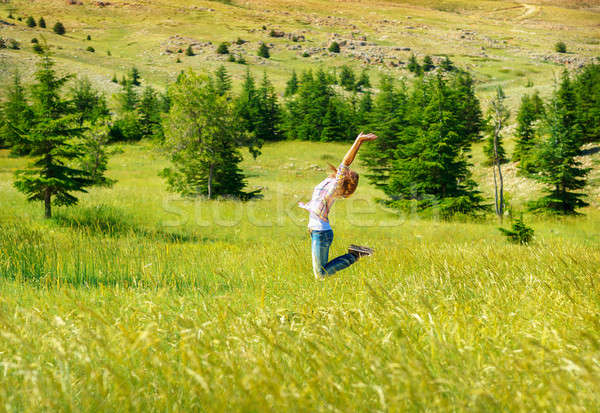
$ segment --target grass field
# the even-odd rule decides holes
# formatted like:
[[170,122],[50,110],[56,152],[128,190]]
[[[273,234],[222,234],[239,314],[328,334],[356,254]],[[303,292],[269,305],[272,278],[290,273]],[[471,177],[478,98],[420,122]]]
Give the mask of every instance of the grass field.
[[[448,222],[392,213],[373,201],[383,195],[362,178],[356,195],[336,204],[331,219],[336,234],[331,254],[343,253],[351,242],[375,247],[375,255],[320,283],[312,274],[305,211],[295,205],[309,197],[313,187],[326,173],[326,162],[337,163],[348,148],[340,143],[287,142],[266,145],[260,158],[243,160],[250,190],[260,188],[265,198],[249,202],[185,200],[167,192],[158,172],[169,164],[150,142],[126,146],[110,160],[108,176],[118,180],[113,189],[92,189],[75,208],[55,208],[53,220],[45,220],[41,203],[29,203],[13,187],[14,172],[28,162],[0,149],[0,412],[77,411],[87,412],[294,411],[357,411],[600,412],[600,152],[597,145],[587,146],[583,164],[593,168],[586,191],[590,204],[579,217],[554,218],[525,215],[525,221],[535,229],[535,241],[529,246],[512,245],[500,234],[495,217]],[[120,89],[110,78],[123,76],[133,64],[140,69],[144,82],[163,89],[184,68],[210,72],[223,62],[237,85],[248,67],[257,76],[266,71],[280,93],[292,70],[335,68],[347,63],[358,70],[367,67],[375,84],[378,72],[410,78],[407,70],[389,64],[367,65],[345,53],[301,56],[303,49],[325,47],[334,32],[344,39],[364,34],[373,47],[411,47],[394,55],[404,63],[411,54],[450,55],[454,62],[473,73],[484,108],[496,85],[504,86],[514,117],[521,94],[538,90],[547,97],[563,65],[552,63],[554,42],[564,40],[569,48],[566,57],[583,60],[600,55],[600,5],[597,0],[468,1],[464,0],[402,1],[249,0],[245,1],[113,0],[105,8],[86,0],[80,5],[67,5],[64,0],[28,1],[0,1],[0,37],[19,40],[21,50],[0,49],[0,84],[18,67],[27,83],[36,67],[30,41],[34,37],[48,41],[60,72],[87,76],[108,96]],[[517,175],[514,163],[505,166],[505,186],[516,214],[540,193],[540,187]],[[213,53],[217,43],[241,37],[248,42],[242,49],[249,65],[231,63]],[[491,168],[484,168],[481,143],[473,149],[473,175],[486,199],[492,195]],[[176,34],[188,41],[213,42],[191,57],[164,51]],[[268,37],[271,29],[306,35],[298,50],[290,39]],[[260,41],[273,43],[272,58],[265,62],[254,55]],[[25,27],[28,15],[45,17],[48,29]],[[67,35],[58,37],[50,30],[58,19],[66,25]],[[508,129],[506,147],[510,154],[514,145]]]
[[53,220],[45,221],[41,204],[29,204],[11,187],[12,171],[25,162],[0,153],[0,410],[9,411],[518,411],[598,411],[600,378],[600,295],[598,280],[600,264],[600,212],[588,207],[583,217],[556,220],[525,217],[536,229],[535,243],[527,247],[506,243],[494,219],[460,223],[400,217],[378,207],[370,200],[379,194],[363,180],[355,197],[336,204],[332,218],[336,237],[331,253],[340,253],[352,242],[373,246],[377,253],[322,283],[312,276],[304,213],[293,204],[310,195],[311,188],[325,172],[318,169],[344,155],[344,145],[286,142],[264,147],[262,157],[244,162],[251,187],[262,186],[265,199],[244,204],[232,201],[182,201],[165,192],[165,184],[156,174],[167,163],[148,145],[127,146],[111,160],[109,176],[120,180],[113,189],[93,189],[75,208],[57,209]]

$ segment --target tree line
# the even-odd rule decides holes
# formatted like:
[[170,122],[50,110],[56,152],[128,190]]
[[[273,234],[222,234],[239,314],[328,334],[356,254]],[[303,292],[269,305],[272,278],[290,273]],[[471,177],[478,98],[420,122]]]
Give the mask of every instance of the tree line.
[[[170,158],[172,166],[161,171],[169,189],[187,196],[232,196],[246,200],[258,195],[258,191],[245,192],[245,176],[240,167],[242,147],[257,157],[264,142],[285,139],[320,141],[343,141],[353,139],[359,130],[371,130],[381,137],[362,156],[370,181],[382,190],[386,197],[382,202],[398,210],[434,211],[444,217],[484,212],[489,208],[471,175],[471,147],[476,142],[487,138],[485,149],[489,161],[502,182],[501,165],[509,159],[502,146],[502,134],[510,115],[503,103],[504,93],[500,88],[485,113],[475,93],[474,81],[470,74],[456,68],[449,59],[440,70],[422,71],[410,82],[382,75],[376,93],[366,70],[358,74],[345,65],[339,71],[318,69],[291,74],[281,99],[266,74],[257,80],[248,69],[238,93],[233,93],[231,78],[223,65],[210,75],[185,71],[163,92],[142,84],[140,72],[134,68],[120,81],[121,91],[113,96],[114,106],[85,78],[58,75],[46,49],[40,56],[34,84],[24,87],[19,76],[15,74],[0,108],[0,145],[10,148],[13,155],[30,157],[32,161],[28,168],[17,172],[14,186],[31,200],[43,201],[47,217],[51,216],[51,205],[70,205],[77,202],[76,193],[94,185],[113,185],[105,174],[111,142],[151,140]],[[530,204],[531,209],[569,214],[586,205],[582,191],[587,171],[576,160],[585,142],[598,142],[600,131],[600,69],[593,63],[572,76],[565,72],[547,103],[537,94],[523,96],[517,116],[516,147],[512,157],[518,164],[521,173],[544,184],[548,194]],[[496,212],[504,202],[501,188],[496,190]]]

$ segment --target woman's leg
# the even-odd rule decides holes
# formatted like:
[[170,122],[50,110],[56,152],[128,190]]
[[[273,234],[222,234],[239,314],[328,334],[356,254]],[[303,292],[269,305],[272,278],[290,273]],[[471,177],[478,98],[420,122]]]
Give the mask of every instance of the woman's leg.
[[320,279],[324,278],[328,274],[325,269],[328,259],[329,249],[333,239],[333,231],[329,230],[323,231],[313,230],[311,233],[311,245],[312,255],[313,271],[315,278]]
[[329,249],[333,240],[333,231],[329,230],[325,231],[312,231],[311,235],[312,241],[312,249],[313,271],[317,279],[321,279],[324,278],[350,266],[358,260],[357,256],[350,253],[339,256],[328,262]]

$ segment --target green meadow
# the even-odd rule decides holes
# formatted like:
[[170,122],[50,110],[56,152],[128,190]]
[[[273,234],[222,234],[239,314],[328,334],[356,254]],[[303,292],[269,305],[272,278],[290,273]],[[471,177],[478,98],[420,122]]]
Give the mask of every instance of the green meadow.
[[[335,234],[330,256],[342,254],[350,243],[372,246],[376,254],[321,282],[313,278],[306,211],[296,205],[309,199],[314,185],[327,175],[327,162],[338,164],[347,149],[347,144],[287,141],[265,144],[258,159],[246,154],[242,165],[250,190],[261,189],[263,197],[252,201],[187,199],[168,192],[159,172],[170,163],[153,142],[113,145],[107,176],[118,181],[113,188],[91,188],[74,207],[55,207],[52,219],[44,220],[42,203],[29,203],[13,186],[14,172],[29,163],[0,148],[0,412],[108,412],[123,411],[158,412],[321,412],[405,411],[446,412],[600,412],[600,155],[598,144],[588,144],[581,162],[592,169],[585,189],[590,205],[577,216],[562,218],[524,214],[525,222],[536,231],[531,245],[511,245],[497,228],[511,226],[508,216],[502,224],[493,215],[447,221],[389,210],[375,200],[384,194],[369,183],[359,157],[355,165],[362,178],[354,197],[337,202],[330,217]],[[134,65],[142,72],[142,82],[163,90],[182,70],[213,71],[222,63],[232,76],[235,92],[248,67],[257,78],[266,72],[281,95],[293,69],[335,69],[347,64],[357,71],[367,68],[376,91],[380,73],[411,79],[408,70],[388,64],[367,65],[347,54],[314,53],[303,58],[302,50],[327,46],[334,32],[345,39],[364,34],[372,47],[397,46],[412,50],[398,52],[396,60],[406,61],[410,55],[450,56],[454,63],[472,73],[483,109],[497,86],[505,88],[514,121],[521,95],[537,90],[549,97],[564,66],[555,62],[554,43],[565,41],[569,57],[584,59],[600,56],[600,9],[596,1],[536,0],[526,2],[476,0],[395,1],[255,0],[188,1],[180,0],[109,0],[105,6],[85,0],[79,5],[60,0],[36,1],[14,0],[0,3],[0,27],[0,37],[18,40],[20,50],[0,49],[0,84],[5,85],[16,67],[29,85],[38,57],[32,50],[31,37],[47,42],[59,72],[84,75],[110,99],[120,88],[111,77],[122,78]],[[505,188],[514,217],[526,210],[525,203],[539,196],[542,187],[517,174],[514,162],[504,165]],[[488,203],[493,204],[493,178],[479,142],[472,150],[473,176]],[[248,42],[241,50],[249,65],[228,62],[213,51],[221,41],[233,42],[239,37]],[[176,34],[185,41],[213,42],[192,56],[164,52]],[[270,29],[306,35],[305,43],[269,37]],[[261,41],[273,43],[270,60],[260,60],[255,53]],[[45,16],[47,29],[27,28],[24,18]],[[512,153],[514,124],[505,133],[507,153]],[[68,29],[63,37],[51,32],[57,20]]]
[[53,220],[44,220],[41,204],[29,204],[11,186],[12,172],[24,163],[1,152],[0,315],[0,407],[6,411],[554,411],[596,411],[599,404],[600,304],[598,287],[600,212],[590,206],[581,217],[562,219],[526,217],[537,233],[533,245],[510,245],[499,232],[497,220],[449,222],[392,214],[371,201],[379,193],[364,180],[353,198],[338,202],[332,216],[335,238],[331,254],[342,253],[350,242],[373,246],[376,253],[326,281],[316,281],[312,275],[305,213],[294,204],[309,197],[313,185],[325,174],[324,163],[342,157],[345,145],[294,142],[265,145],[261,157],[244,161],[251,188],[263,187],[264,199],[243,203],[235,201],[186,201],[166,192],[164,182],[156,174],[167,162],[150,144],[128,145],[110,161],[109,176],[119,180],[113,189],[92,189],[75,208],[57,208]]

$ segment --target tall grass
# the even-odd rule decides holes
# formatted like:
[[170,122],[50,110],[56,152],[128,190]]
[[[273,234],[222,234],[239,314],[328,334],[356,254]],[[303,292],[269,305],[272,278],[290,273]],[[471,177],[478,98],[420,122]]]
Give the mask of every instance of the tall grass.
[[[288,206],[310,194],[311,187],[325,172],[312,166],[343,155],[343,145],[288,142],[266,147],[262,157],[244,165],[255,174],[250,183],[265,186],[265,199],[244,204],[230,201],[188,203],[170,199],[155,172],[164,166],[144,146],[131,146],[111,161],[111,175],[119,180],[114,190],[98,189],[81,199],[81,206],[58,210],[54,220],[43,221],[41,205],[28,205],[8,184],[11,175],[2,171],[0,251],[0,406],[7,411],[593,411],[600,405],[600,298],[598,280],[600,264],[600,213],[588,208],[585,217],[562,220],[527,217],[536,230],[536,241],[528,247],[506,243],[493,221],[459,223],[395,217],[382,209],[356,215],[353,211],[370,208],[365,199],[352,208],[340,202],[335,208],[333,254],[342,252],[348,244],[357,242],[374,247],[377,253],[322,283],[312,277],[307,232]],[[378,193],[363,181],[356,197],[368,199]]]

